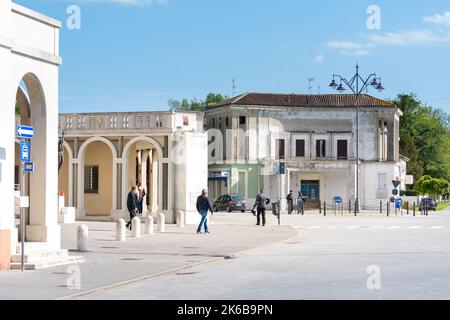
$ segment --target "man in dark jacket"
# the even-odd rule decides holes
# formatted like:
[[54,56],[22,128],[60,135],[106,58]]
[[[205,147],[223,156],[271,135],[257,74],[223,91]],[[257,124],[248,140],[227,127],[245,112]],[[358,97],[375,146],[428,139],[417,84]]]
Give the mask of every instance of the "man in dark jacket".
[[264,195],[263,189],[259,191],[261,192],[257,195],[255,203],[253,208],[253,212],[254,212],[256,207],[257,211],[257,224],[255,225],[259,226],[261,221],[261,216],[262,218],[262,223],[265,227],[266,223],[265,213],[267,205],[270,203],[270,199]]
[[130,229],[130,231],[132,227],[131,226],[132,220],[137,214],[137,187],[135,186],[134,185],[128,195],[127,200],[127,208],[129,212],[130,216],[130,220],[127,224],[126,227]]
[[291,215],[294,207],[294,202],[293,193],[292,189],[289,194],[288,194],[286,198],[288,207],[288,214]]
[[206,189],[202,189],[202,193],[197,199],[197,201],[196,206],[197,210],[201,216],[201,221],[199,225],[197,230],[197,234],[200,234],[202,229],[202,225],[204,228],[205,234],[209,234],[209,232],[207,224],[208,215],[208,211],[211,211],[211,214],[213,214],[213,210],[209,199],[207,196],[207,192]]

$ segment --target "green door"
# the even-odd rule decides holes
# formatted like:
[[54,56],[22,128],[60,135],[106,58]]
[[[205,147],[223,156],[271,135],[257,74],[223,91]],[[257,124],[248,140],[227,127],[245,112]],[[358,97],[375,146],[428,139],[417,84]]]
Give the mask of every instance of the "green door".
[[247,195],[247,193],[245,189],[246,185],[246,173],[244,172],[239,172],[238,175],[238,188],[237,192],[239,196],[246,197]]

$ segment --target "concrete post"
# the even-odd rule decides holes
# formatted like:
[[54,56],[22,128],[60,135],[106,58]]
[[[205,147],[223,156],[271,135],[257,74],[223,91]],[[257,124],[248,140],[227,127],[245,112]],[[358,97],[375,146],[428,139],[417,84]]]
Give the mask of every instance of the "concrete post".
[[158,221],[157,219],[158,225],[157,223],[158,230],[159,232],[164,233],[165,231],[165,217],[163,213],[159,213],[158,216]]
[[140,238],[141,236],[140,226],[141,222],[139,217],[134,217],[132,220],[132,237],[136,238]]
[[154,234],[154,220],[152,216],[147,216],[147,218],[145,220],[145,233],[148,234]]
[[116,224],[116,241],[120,241],[122,242],[126,241],[126,223],[124,219],[119,219]]
[[88,241],[89,233],[88,226],[86,225],[80,225],[79,227],[78,225],[77,236],[77,250],[81,252],[87,252],[88,250]]
[[178,212],[177,210],[177,224],[179,228],[184,228],[185,226],[185,215],[184,211],[179,210]]

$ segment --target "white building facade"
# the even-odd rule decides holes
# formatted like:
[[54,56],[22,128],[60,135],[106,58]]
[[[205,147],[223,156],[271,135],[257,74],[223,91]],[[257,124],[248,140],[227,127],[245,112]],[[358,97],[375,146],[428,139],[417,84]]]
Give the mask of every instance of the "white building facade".
[[15,194],[15,158],[18,140],[16,138],[16,114],[20,114],[18,121],[23,124],[32,125],[35,129],[35,136],[31,143],[31,157],[36,169],[27,181],[27,193],[30,197],[30,207],[27,211],[25,240],[56,250],[60,248],[60,229],[57,223],[57,212],[58,156],[57,152],[58,116],[58,72],[61,61],[59,54],[59,38],[60,22],[13,3],[9,0],[1,0],[0,5],[0,127],[0,193],[1,197],[0,224],[0,269],[10,268],[11,256],[17,253],[18,230],[14,214]]
[[[282,208],[285,208],[285,198],[291,189],[297,195],[300,190],[307,199],[307,208],[318,208],[321,203],[326,202],[331,205],[339,196],[347,206],[356,200],[356,134],[357,130],[355,96],[351,95],[309,95],[248,93],[207,109],[206,114],[207,127],[210,131],[209,176],[209,187],[213,198],[229,193],[238,194],[249,199],[251,204],[260,188],[264,189],[274,203],[281,198]],[[360,100],[359,139],[360,170],[359,179],[359,193],[362,209],[372,209],[379,208],[380,200],[387,201],[391,194],[393,180],[403,181],[401,187],[405,190],[406,168],[407,159],[399,155],[399,126],[402,112],[391,103],[364,94]],[[277,167],[280,162],[285,165],[285,174],[277,175]],[[222,141],[216,137],[220,135],[224,137]]]
[[196,223],[200,220],[196,208],[196,200],[202,189],[207,187],[207,135],[203,130],[203,114],[191,112],[140,112],[138,113],[107,113],[61,114],[59,120],[60,127],[64,132],[64,162],[59,175],[59,192],[65,196],[64,207],[75,208],[77,220],[105,220],[130,219],[126,203],[131,187],[141,183],[147,194],[143,207],[144,215],[164,214],[168,223],[175,223],[176,213],[181,210],[186,216],[186,223]]

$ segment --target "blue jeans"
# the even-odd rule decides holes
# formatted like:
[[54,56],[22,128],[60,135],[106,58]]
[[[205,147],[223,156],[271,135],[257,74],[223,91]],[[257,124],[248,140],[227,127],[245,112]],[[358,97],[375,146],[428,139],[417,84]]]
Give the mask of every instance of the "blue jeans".
[[201,210],[200,213],[201,217],[201,221],[197,230],[197,233],[200,233],[203,225],[206,234],[208,231],[207,220],[208,222],[208,210]]

